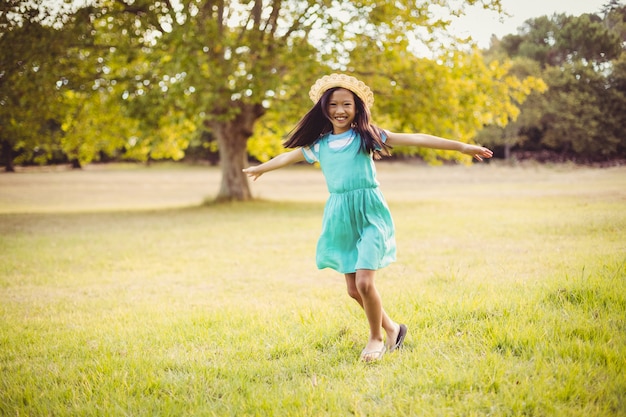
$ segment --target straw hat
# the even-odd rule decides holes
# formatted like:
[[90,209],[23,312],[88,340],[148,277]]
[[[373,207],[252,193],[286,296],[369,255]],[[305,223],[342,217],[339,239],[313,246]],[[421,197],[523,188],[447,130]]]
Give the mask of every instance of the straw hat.
[[370,88],[364,83],[354,77],[343,74],[338,74],[334,73],[323,77],[317,80],[311,88],[309,94],[310,99],[315,103],[317,103],[324,93],[328,90],[335,87],[341,87],[350,90],[360,98],[365,104],[369,108],[374,104],[374,95]]

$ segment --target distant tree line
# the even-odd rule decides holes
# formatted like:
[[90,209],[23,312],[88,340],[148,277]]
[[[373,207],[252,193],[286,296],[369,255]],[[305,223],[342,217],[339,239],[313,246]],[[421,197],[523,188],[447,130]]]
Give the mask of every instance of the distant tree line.
[[596,162],[626,159],[626,7],[613,0],[606,4],[600,13],[571,16],[560,14],[530,19],[514,34],[507,35],[500,39],[492,39],[491,46],[485,53],[486,59],[511,59],[513,63],[512,72],[522,77],[532,75],[545,81],[548,87],[545,92],[531,94],[524,103],[520,104],[520,114],[504,127],[489,125],[477,135],[477,141],[497,148],[502,157],[532,158],[546,160],[572,160],[582,162]]

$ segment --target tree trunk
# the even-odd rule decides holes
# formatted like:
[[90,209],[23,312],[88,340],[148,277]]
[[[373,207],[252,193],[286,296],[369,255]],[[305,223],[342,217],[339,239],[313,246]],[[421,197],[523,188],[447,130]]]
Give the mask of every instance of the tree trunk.
[[12,147],[9,143],[4,141],[0,141],[0,158],[5,167],[5,172],[15,172],[15,169],[13,161],[14,157],[14,152]]
[[216,201],[246,201],[252,198],[247,177],[242,171],[247,165],[247,141],[253,133],[254,123],[264,114],[265,110],[261,105],[245,104],[238,102],[239,112],[232,120],[226,121],[215,120],[208,123],[218,142],[220,161],[222,176],[220,188]]
[[511,149],[513,145],[509,142],[510,141],[505,140],[504,147],[504,158],[506,161],[510,161],[511,157]]

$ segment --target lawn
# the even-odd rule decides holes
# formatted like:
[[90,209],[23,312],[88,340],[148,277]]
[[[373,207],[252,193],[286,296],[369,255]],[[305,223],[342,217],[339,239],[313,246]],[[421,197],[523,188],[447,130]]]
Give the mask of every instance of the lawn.
[[82,171],[28,171],[0,175],[0,416],[599,416],[626,416],[626,167],[598,169],[569,166],[501,166],[497,164],[433,167],[398,162],[379,164],[379,178],[397,226],[398,261],[377,274],[377,284],[389,315],[410,327],[404,349],[372,365],[357,360],[368,336],[365,315],[347,295],[343,278],[335,272],[315,269],[314,254],[326,192],[320,170],[299,166],[267,174],[251,185],[258,201],[217,205],[201,203],[217,192],[220,176],[218,168],[163,165],[148,168],[133,166],[91,166]]

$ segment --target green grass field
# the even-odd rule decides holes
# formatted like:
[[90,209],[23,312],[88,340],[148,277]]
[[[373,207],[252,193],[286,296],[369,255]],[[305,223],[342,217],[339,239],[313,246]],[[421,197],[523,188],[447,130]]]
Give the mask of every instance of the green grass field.
[[368,336],[365,315],[347,295],[342,275],[314,267],[314,253],[326,193],[321,172],[311,167],[294,167],[262,176],[252,187],[259,202],[201,206],[204,199],[216,194],[220,176],[217,168],[173,166],[93,166],[81,171],[0,173],[0,416],[622,416],[626,416],[626,168],[595,169],[566,166],[503,167],[496,164],[436,167],[387,162],[379,166],[380,185],[389,202],[397,227],[398,261],[377,274],[377,284],[389,315],[410,327],[404,349],[372,365],[357,360]]

